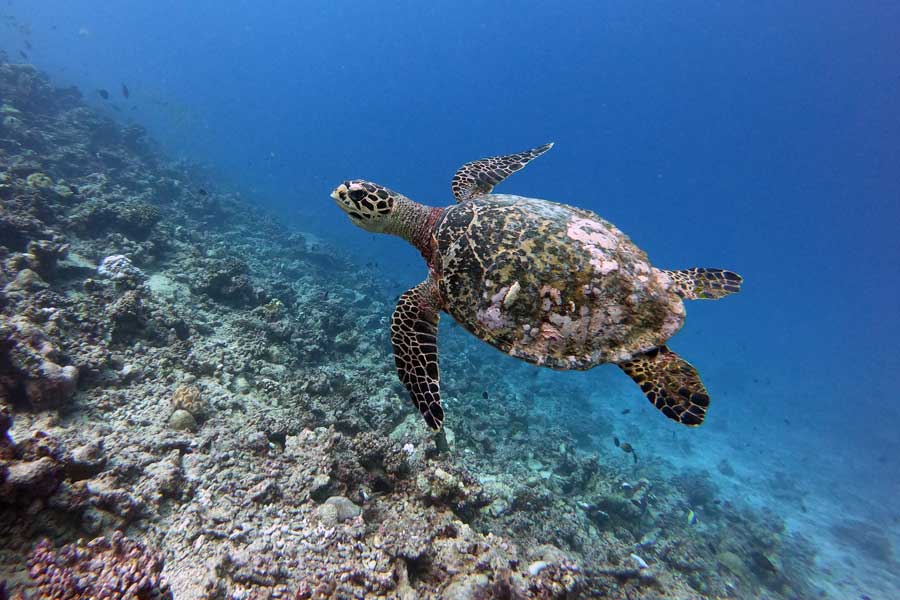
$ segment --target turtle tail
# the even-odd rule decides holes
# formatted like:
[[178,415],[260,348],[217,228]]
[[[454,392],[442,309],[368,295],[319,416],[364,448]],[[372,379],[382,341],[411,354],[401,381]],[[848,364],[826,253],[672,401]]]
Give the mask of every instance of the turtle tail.
[[740,291],[743,278],[736,273],[727,270],[708,268],[694,268],[679,270],[663,270],[674,282],[674,291],[684,299],[694,300],[699,299],[718,299]]

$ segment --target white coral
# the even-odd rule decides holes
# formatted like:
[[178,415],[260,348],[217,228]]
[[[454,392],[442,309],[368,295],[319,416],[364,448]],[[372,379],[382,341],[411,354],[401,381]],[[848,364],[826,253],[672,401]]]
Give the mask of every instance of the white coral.
[[132,264],[131,260],[124,255],[117,254],[106,257],[102,260],[97,270],[98,274],[103,277],[116,281],[131,279],[140,279],[144,277],[143,272]]

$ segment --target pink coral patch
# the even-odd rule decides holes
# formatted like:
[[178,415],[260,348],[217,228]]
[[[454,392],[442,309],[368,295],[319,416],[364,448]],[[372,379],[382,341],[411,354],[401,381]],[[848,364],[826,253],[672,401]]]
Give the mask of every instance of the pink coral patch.
[[582,218],[574,218],[568,223],[567,235],[571,238],[581,242],[587,245],[594,246],[608,250],[614,249],[618,242],[616,238],[608,232],[606,227],[602,224],[594,220]]
[[617,270],[620,265],[614,260],[610,259],[610,251],[617,247],[619,241],[608,230],[604,225],[594,220],[582,218],[574,218],[568,223],[567,233],[568,237],[581,243],[591,255],[591,265],[604,275]]

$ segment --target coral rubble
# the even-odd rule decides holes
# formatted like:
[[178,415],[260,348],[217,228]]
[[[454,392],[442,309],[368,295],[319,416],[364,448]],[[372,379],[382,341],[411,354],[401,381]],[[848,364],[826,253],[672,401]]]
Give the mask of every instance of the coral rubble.
[[67,545],[55,552],[47,539],[37,543],[28,560],[29,573],[35,584],[37,597],[56,600],[91,600],[99,598],[131,598],[153,600],[173,599],[171,591],[161,575],[163,562],[159,556],[150,552],[141,544],[128,539],[117,530],[110,538],[100,537],[87,543],[81,542]]

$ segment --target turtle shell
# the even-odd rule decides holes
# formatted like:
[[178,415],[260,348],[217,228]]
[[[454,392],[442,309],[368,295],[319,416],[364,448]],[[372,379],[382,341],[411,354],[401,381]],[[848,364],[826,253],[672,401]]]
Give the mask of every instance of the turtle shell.
[[668,274],[651,266],[646,254],[615,226],[589,211],[548,201],[509,195],[487,195],[447,208],[435,226],[435,259],[432,263],[444,303],[444,309],[471,333],[511,355],[533,363],[559,369],[585,369],[604,362],[624,362],[633,355],[660,346],[683,326],[685,310]]

